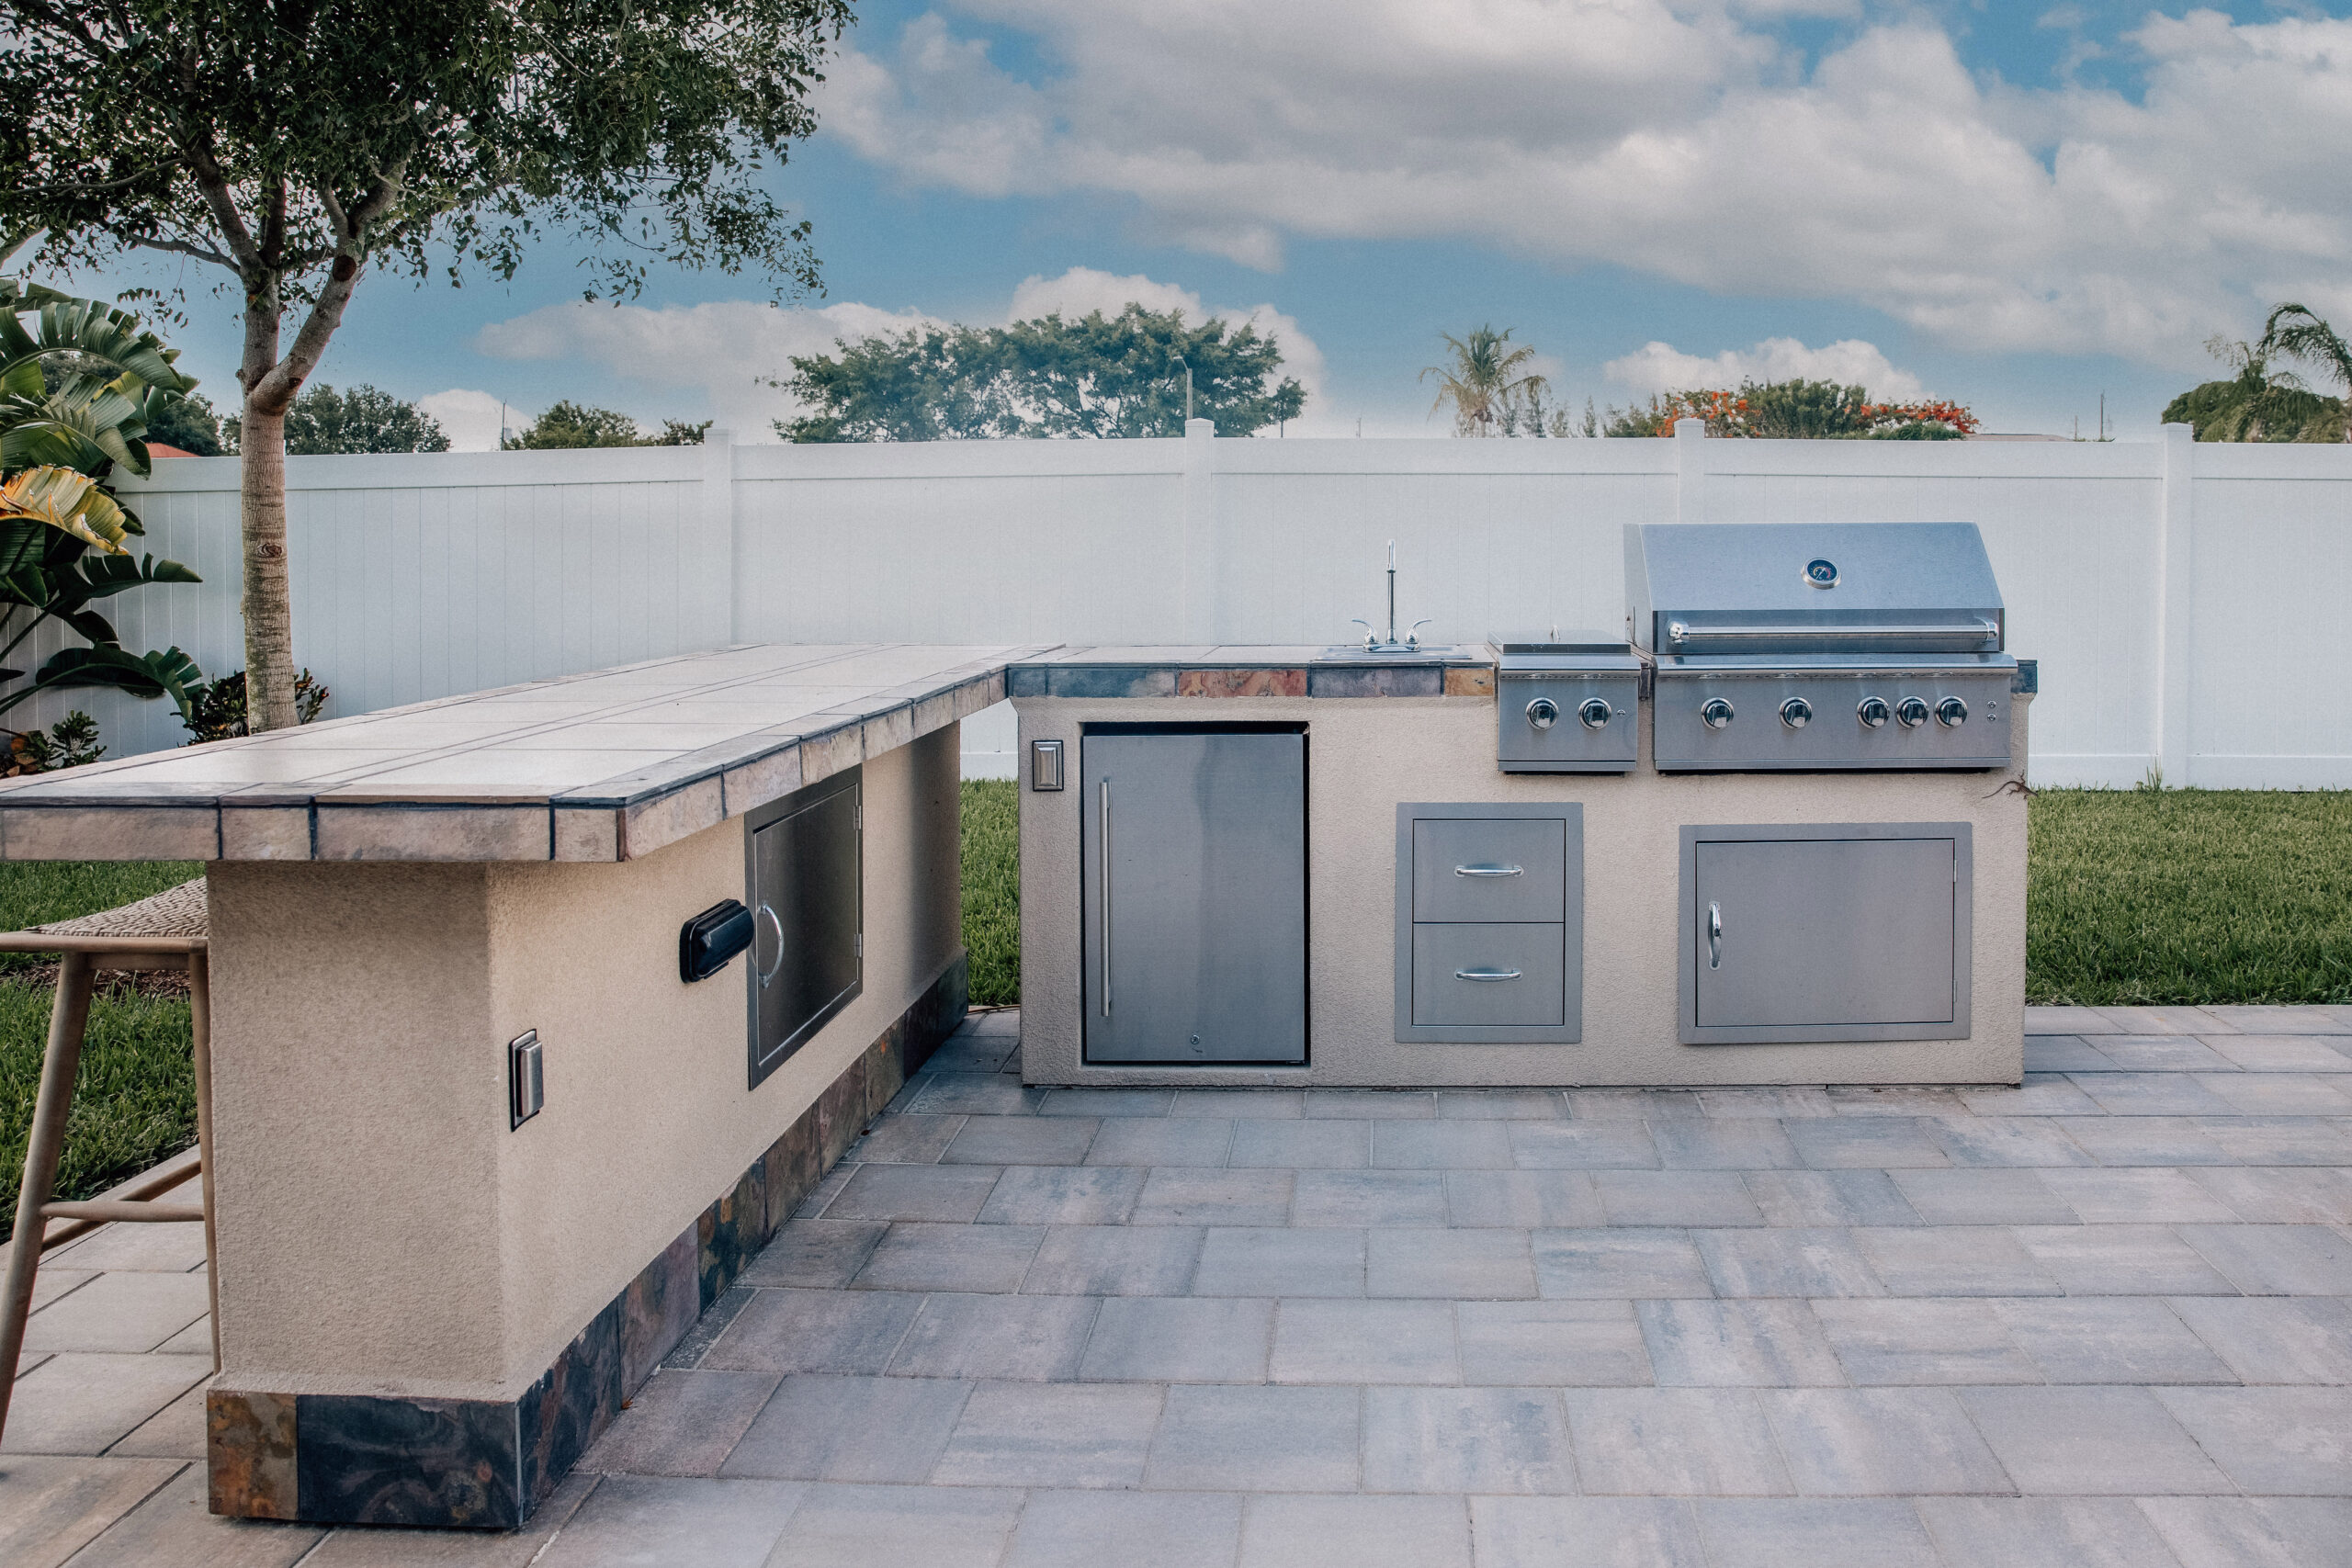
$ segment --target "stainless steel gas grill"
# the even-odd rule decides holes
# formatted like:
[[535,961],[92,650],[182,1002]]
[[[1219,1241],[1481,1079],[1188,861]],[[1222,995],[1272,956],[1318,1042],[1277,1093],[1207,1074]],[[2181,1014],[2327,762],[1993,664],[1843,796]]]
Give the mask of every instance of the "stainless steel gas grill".
[[1625,535],[1629,617],[1634,640],[1655,660],[1652,747],[1659,771],[1994,769],[2010,764],[2006,713],[2018,662],[2004,650],[2004,605],[1975,525],[1957,523],[1916,524],[1628,525]]
[[1628,773],[1637,763],[1639,691],[1643,663],[1623,640],[1591,633],[1572,633],[1563,641],[1498,641],[1497,690],[1499,769],[1506,773]]

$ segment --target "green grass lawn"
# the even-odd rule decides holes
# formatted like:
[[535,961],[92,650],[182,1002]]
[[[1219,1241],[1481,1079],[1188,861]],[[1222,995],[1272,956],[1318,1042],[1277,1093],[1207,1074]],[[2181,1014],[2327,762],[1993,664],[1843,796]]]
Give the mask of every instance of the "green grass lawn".
[[[186,998],[148,996],[126,988],[108,995],[103,988],[96,998],[59,1183],[60,1198],[92,1196],[192,1143],[196,1134],[188,1006]],[[14,1217],[53,993],[49,984],[28,984],[28,972],[44,962],[31,955],[0,954],[0,1216]],[[195,863],[0,863],[0,931],[89,914],[158,892],[201,872]]]
[[[2352,1003],[2352,793],[2047,791],[2030,804],[2028,998],[2047,1004]],[[124,992],[96,1000],[62,1184],[66,1195],[87,1196],[184,1146],[194,1137],[186,1000]],[[1008,1005],[1020,999],[1016,784],[1007,780],[963,784],[963,919],[974,1003]],[[0,931],[94,911],[164,888],[196,872],[194,864],[0,864]],[[24,983],[25,961],[0,954],[0,1216],[13,1213],[49,1011],[49,989]]]
[[966,781],[962,786],[962,900],[964,938],[969,963],[969,998],[974,1004],[1008,1005],[1018,1002],[1020,991],[1018,847],[1018,792],[1014,780]]
[[2108,791],[2044,790],[2031,801],[2028,945],[2028,1000],[2051,1005],[2272,1004],[2352,1003],[2352,792]]

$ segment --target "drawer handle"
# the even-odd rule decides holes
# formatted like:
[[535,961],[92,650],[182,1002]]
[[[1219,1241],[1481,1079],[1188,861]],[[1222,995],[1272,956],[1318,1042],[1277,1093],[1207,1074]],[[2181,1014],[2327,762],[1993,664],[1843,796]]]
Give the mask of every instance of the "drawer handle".
[[1517,970],[1481,969],[1457,969],[1454,973],[1454,977],[1459,980],[1477,982],[1498,982],[1517,980],[1522,977],[1522,971]]
[[1517,876],[1523,874],[1523,868],[1518,865],[1490,864],[1476,864],[1472,865],[1458,865],[1453,869],[1457,876],[1476,877],[1496,877]]

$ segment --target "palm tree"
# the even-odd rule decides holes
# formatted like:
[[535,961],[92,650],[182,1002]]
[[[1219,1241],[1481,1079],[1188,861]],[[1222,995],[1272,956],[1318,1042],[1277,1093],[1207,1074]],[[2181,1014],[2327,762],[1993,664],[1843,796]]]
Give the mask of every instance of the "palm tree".
[[2302,382],[2290,372],[2270,369],[2271,352],[2267,333],[2263,343],[2233,342],[2217,333],[2205,344],[2208,353],[2234,370],[2219,407],[2200,434],[2202,439],[2222,442],[2260,442],[2282,425],[2293,422],[2297,411],[2290,405],[2294,400],[2280,394],[2303,392]]
[[1510,346],[1511,328],[1497,333],[1489,324],[1472,331],[1464,340],[1441,333],[1451,351],[1451,364],[1425,367],[1419,379],[1436,374],[1442,384],[1431,412],[1453,404],[1456,434],[1486,436],[1507,425],[1522,400],[1541,396],[1549,388],[1545,378],[1533,373],[1513,374],[1536,353],[1531,345]]
[[2258,348],[2265,355],[2283,355],[2318,367],[2331,378],[2344,385],[2345,440],[2352,443],[2352,348],[2325,321],[2303,305],[2290,302],[2278,305],[2269,315]]

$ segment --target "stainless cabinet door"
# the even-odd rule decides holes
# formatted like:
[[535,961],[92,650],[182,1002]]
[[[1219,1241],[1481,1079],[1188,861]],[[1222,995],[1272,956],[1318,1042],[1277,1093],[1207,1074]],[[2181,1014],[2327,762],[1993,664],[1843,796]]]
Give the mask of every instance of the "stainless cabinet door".
[[1946,838],[1796,839],[1699,842],[1693,847],[1692,954],[1698,1028],[1776,1030],[1850,1026],[1950,1025],[1958,1015],[1955,927],[1959,878],[1955,840]]
[[859,991],[862,976],[860,787],[853,783],[752,831],[751,855],[754,924],[752,1081],[758,1083]]
[[1303,734],[1208,731],[1089,734],[1081,741],[1084,1055],[1091,1062],[1304,1062],[1306,1049],[1306,753]]

